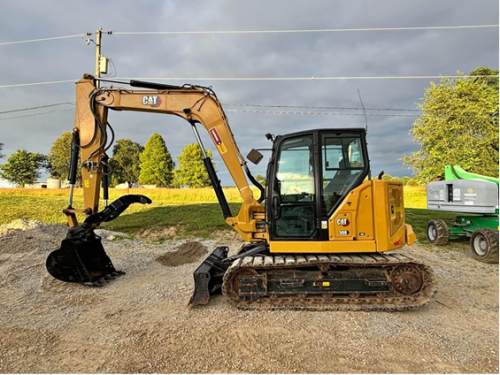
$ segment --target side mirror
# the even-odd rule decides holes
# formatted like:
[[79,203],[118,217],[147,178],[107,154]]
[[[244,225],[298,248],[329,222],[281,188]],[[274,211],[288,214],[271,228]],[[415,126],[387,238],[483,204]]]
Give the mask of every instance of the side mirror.
[[263,156],[258,150],[254,149],[252,149],[247,156],[248,161],[249,160],[256,165],[262,160]]

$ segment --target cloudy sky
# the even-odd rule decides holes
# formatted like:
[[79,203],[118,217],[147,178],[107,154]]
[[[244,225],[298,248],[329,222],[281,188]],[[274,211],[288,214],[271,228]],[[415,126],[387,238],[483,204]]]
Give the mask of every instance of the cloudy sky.
[[[498,24],[499,5],[497,0],[437,0],[405,1],[399,0],[357,1],[309,0],[223,1],[108,1],[26,0],[18,2],[0,0],[0,82],[0,86],[37,82],[79,79],[84,72],[94,73],[95,48],[79,37],[31,43],[1,45],[5,42],[81,34],[101,28],[115,32],[167,31],[270,30],[475,25]],[[479,29],[388,31],[325,33],[157,35],[104,35],[102,53],[113,60],[118,77],[205,77],[209,78],[266,77],[395,76],[454,75],[457,71],[468,72],[479,66],[499,67],[498,28]],[[359,107],[358,88],[366,108],[415,109],[430,80],[415,80],[360,80],[248,81],[197,80],[190,83],[213,87],[222,103],[236,103],[301,106]],[[244,156],[252,148],[269,148],[265,133],[283,134],[301,130],[318,128],[365,127],[365,117],[353,115],[304,115],[233,112],[228,110],[251,110],[260,108],[225,106],[230,124]],[[7,156],[19,149],[47,154],[53,141],[64,131],[73,129],[74,111],[70,104],[31,111],[0,114],[0,140]],[[383,170],[391,175],[404,176],[412,173],[397,159],[418,149],[408,134],[414,119],[402,116],[370,117],[368,139],[373,174]],[[189,124],[175,117],[129,112],[110,114],[109,119],[119,138],[126,138],[144,144],[154,131],[162,134],[173,157],[179,154],[184,145],[195,141]],[[0,112],[74,100],[74,83],[0,88]],[[223,185],[233,185],[220,158],[215,157]],[[264,174],[265,165],[261,165],[253,168],[254,174]],[[207,134],[203,134],[205,145],[213,148]],[[47,111],[55,112],[34,116],[18,117]],[[302,109],[311,112],[323,112],[327,110]],[[373,112],[378,113],[412,113],[408,112]],[[175,85],[189,82],[171,81]]]

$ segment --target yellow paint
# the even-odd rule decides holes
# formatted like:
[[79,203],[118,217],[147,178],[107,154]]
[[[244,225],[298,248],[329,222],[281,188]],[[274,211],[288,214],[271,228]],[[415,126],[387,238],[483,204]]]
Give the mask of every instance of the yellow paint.
[[329,287],[330,286],[330,282],[323,282],[322,285],[325,286]]
[[411,225],[405,224],[406,228],[406,241],[407,245],[411,245],[415,242],[416,238],[416,236],[413,230]]
[[[373,221],[372,196],[372,185],[371,181],[367,181],[351,191],[338,208],[332,215],[329,220],[329,239],[334,241],[341,240],[354,240],[354,236],[357,241],[374,240],[373,229],[374,228]],[[337,219],[347,218],[350,223],[347,229],[337,224]],[[339,235],[339,230],[347,230],[351,233],[348,237]],[[358,215],[358,212],[363,213]]]
[[375,241],[270,241],[270,251],[273,253],[316,253],[320,254],[325,253],[346,253],[369,252],[376,252],[376,245]]

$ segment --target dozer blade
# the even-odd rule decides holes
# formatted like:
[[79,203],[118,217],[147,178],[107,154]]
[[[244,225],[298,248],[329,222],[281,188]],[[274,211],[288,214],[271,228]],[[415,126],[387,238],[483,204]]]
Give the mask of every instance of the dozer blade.
[[202,304],[207,304],[211,295],[219,293],[221,289],[223,277],[230,264],[231,263],[227,261],[228,247],[218,247],[210,254],[196,270],[193,275],[195,284],[194,292],[189,301],[189,306],[194,306]]
[[49,273],[55,278],[62,281],[87,284],[92,285],[100,285],[106,281],[124,273],[115,269],[110,259],[107,255],[102,245],[101,238],[94,233],[94,229],[103,222],[108,222],[115,219],[128,208],[130,204],[135,203],[150,204],[152,200],[142,195],[127,195],[117,199],[102,211],[88,216],[79,227],[69,229],[66,239],[63,240],[60,248],[49,254],[46,262],[46,266]]

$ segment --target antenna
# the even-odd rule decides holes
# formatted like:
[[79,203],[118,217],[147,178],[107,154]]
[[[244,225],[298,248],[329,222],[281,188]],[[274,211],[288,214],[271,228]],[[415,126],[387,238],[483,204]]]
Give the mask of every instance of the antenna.
[[362,108],[364,113],[366,129],[366,132],[368,132],[368,123],[366,111],[361,97],[360,91],[361,90],[357,89],[358,96],[360,100]]

